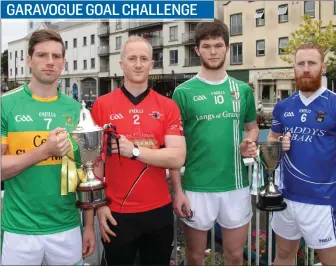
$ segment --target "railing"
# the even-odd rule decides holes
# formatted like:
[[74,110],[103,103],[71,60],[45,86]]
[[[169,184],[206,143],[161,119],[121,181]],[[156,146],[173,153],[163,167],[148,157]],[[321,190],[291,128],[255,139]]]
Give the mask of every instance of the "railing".
[[188,66],[199,66],[201,65],[201,61],[199,57],[192,57],[190,58],[185,58],[185,64],[183,65]]
[[156,69],[164,67],[163,66],[163,61],[155,61],[153,68]]
[[149,38],[147,39],[150,44],[151,44],[153,48],[156,47],[164,46],[163,45],[163,37],[152,37],[154,38]]
[[102,26],[101,28],[100,26],[97,30],[97,35],[99,36],[108,35],[109,33],[109,26]]
[[182,33],[182,42],[183,44],[188,43],[193,43],[194,41],[194,37],[195,33],[193,30],[192,32],[188,32]]
[[98,47],[97,54],[100,55],[109,54],[109,45],[104,45],[106,46],[102,46]]
[[129,22],[128,28],[130,29],[142,27],[147,26],[155,25],[163,23],[164,22],[154,21],[133,21]]
[[[261,210],[255,209],[253,215],[255,218],[255,230],[256,234],[253,237],[252,228],[252,219],[249,224],[248,233],[247,247],[247,251],[245,249],[244,256],[247,253],[247,265],[252,265],[252,263],[257,266],[262,265],[272,265],[273,256],[272,255],[274,250],[273,249],[275,246],[274,235],[269,222],[272,218],[272,214],[270,212],[267,218],[266,228],[267,234],[267,243],[266,241],[267,249],[266,248],[267,256],[267,261],[261,260],[259,256],[261,250],[260,247],[260,222]],[[252,194],[257,194],[255,184],[258,183],[252,180],[254,165],[254,160],[250,158],[246,158],[244,162],[248,169],[248,174],[251,186]],[[177,226],[178,220],[174,214],[174,245],[173,252],[174,264],[175,266],[180,265],[183,261],[178,261],[177,238]],[[304,258],[305,262],[304,265],[311,266],[321,264],[314,264],[315,257],[314,256],[314,250],[310,249],[306,246],[304,249]],[[215,265],[215,225],[211,230],[211,265]],[[96,231],[97,241],[96,250],[97,258],[96,265],[100,265],[101,262],[100,237],[98,226],[96,226]],[[255,236],[256,245],[255,252],[252,253],[252,241]],[[255,200],[256,203],[258,201],[258,197],[256,195]],[[168,173],[167,174],[167,178],[169,178]],[[97,220],[94,221],[97,223]],[[183,175],[183,169],[182,172]]]

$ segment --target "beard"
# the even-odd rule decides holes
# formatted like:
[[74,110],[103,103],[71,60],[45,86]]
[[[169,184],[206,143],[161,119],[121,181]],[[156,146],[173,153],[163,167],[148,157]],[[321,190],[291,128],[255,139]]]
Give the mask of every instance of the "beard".
[[203,67],[207,68],[205,69],[213,70],[217,70],[222,68],[225,62],[226,56],[226,55],[225,53],[223,60],[219,61],[217,65],[210,65],[201,55],[200,57]]
[[321,73],[322,75],[322,68],[319,73],[316,75],[315,76],[310,74],[306,75],[306,74],[299,76],[295,70],[295,75],[296,89],[303,92],[314,92],[318,90],[321,86],[322,82]]

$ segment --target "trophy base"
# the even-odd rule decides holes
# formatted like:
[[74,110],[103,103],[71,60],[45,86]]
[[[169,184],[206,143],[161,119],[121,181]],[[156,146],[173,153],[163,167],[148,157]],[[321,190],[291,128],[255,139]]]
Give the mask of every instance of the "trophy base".
[[268,197],[260,196],[259,194],[258,200],[259,198],[259,202],[256,205],[257,208],[262,211],[270,212],[281,211],[287,208],[287,204],[283,201],[283,197]]
[[110,204],[110,199],[106,197],[105,192],[106,183],[100,183],[99,185],[95,186],[82,186],[78,186],[77,189],[78,196],[78,200],[76,203],[76,207],[82,209],[92,209],[101,207]]

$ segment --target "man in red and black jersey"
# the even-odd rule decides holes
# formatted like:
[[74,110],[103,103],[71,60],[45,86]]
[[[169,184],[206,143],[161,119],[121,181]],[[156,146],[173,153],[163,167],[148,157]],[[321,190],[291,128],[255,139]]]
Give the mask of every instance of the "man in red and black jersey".
[[148,87],[148,75],[153,66],[152,53],[152,47],[144,38],[133,36],[127,40],[122,49],[120,65],[124,73],[124,85],[105,95],[98,98],[92,109],[92,117],[100,127],[112,123],[120,137],[118,143],[115,139],[105,141],[105,168],[102,163],[94,169],[97,176],[104,176],[104,168],[107,187],[106,192],[108,197],[112,200],[110,205],[99,208],[97,213],[105,251],[103,261],[109,265],[133,265],[137,252],[139,251],[141,265],[168,265],[172,249],[173,235],[173,212],[170,193],[166,175],[166,168],[173,169],[178,169],[183,166],[185,159],[185,140],[182,133],[180,112],[176,104],[171,100],[159,94]]

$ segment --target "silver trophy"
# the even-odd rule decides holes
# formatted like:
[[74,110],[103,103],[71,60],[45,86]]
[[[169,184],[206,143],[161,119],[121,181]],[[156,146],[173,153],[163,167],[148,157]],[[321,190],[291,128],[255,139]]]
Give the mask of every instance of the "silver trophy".
[[[98,159],[103,148],[103,142],[104,130],[93,122],[91,115],[89,110],[85,108],[85,104],[83,100],[82,104],[82,108],[80,112],[80,120],[75,130],[70,133],[71,136],[78,145],[81,161],[75,161],[83,171],[84,175],[84,182],[80,182],[78,186],[77,185],[78,200],[76,204],[77,208],[86,209],[97,208],[109,204],[109,200],[106,196],[105,191],[106,184],[101,180],[96,178],[93,172],[93,168]],[[73,160],[75,158],[69,158]]]
[[258,198],[257,209],[264,211],[279,211],[284,210],[287,206],[283,199],[283,195],[281,191],[277,188],[274,182],[274,174],[275,170],[279,165],[282,155],[282,141],[265,141],[267,142],[258,143],[260,153],[259,157],[263,167],[267,171],[268,177],[268,181],[260,190],[258,194]]

